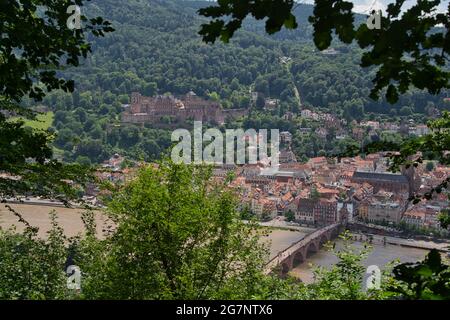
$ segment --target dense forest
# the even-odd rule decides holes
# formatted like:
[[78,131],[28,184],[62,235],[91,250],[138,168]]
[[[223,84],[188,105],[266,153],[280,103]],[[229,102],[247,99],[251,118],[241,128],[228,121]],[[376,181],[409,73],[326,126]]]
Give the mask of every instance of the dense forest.
[[[149,96],[157,94],[184,94],[191,90],[203,97],[220,101],[224,108],[247,108],[251,106],[251,91],[257,91],[263,96],[281,100],[278,108],[270,114],[252,113],[252,118],[244,121],[243,126],[255,125],[258,121],[269,127],[280,124],[287,129],[294,130],[293,126],[280,118],[287,110],[297,114],[302,107],[330,112],[349,121],[382,115],[392,117],[425,114],[429,107],[448,108],[443,99],[447,93],[435,96],[419,91],[404,95],[396,105],[392,106],[383,100],[373,101],[368,97],[374,72],[359,67],[360,49],[337,42],[333,45],[334,51],[325,53],[316,50],[312,41],[312,28],[306,20],[312,12],[312,5],[299,5],[295,10],[300,27],[293,31],[284,30],[273,37],[265,34],[263,24],[249,19],[229,44],[217,43],[213,45],[204,44],[197,33],[203,20],[197,13],[198,9],[209,4],[202,1],[163,0],[127,1],[99,0],[87,5],[85,15],[103,17],[111,22],[116,31],[100,39],[93,39],[93,54],[78,67],[64,71],[64,75],[75,80],[77,90],[72,94],[54,92],[46,96],[42,104],[55,113],[51,129],[56,132],[55,149],[64,160],[88,163],[97,163],[118,152],[135,159],[154,160],[171,145],[170,131],[152,128],[120,125],[120,116],[131,92],[136,91]],[[307,156],[314,156],[327,147],[318,145],[310,148]],[[295,94],[295,90],[299,91],[301,104]]]

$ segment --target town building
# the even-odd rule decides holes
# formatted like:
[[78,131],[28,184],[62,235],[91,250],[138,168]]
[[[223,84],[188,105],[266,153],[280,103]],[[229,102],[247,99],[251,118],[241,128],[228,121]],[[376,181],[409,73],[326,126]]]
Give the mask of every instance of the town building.
[[410,188],[408,179],[404,174],[385,173],[375,172],[355,171],[352,177],[351,181],[360,184],[367,183],[373,186],[375,193],[382,189],[387,191],[400,192],[408,192],[409,194]]
[[383,223],[381,222],[389,223],[398,224],[401,220],[405,207],[400,201],[392,201],[394,200],[382,201],[374,199],[369,203],[367,211],[368,217],[368,222]]
[[334,199],[329,199],[321,198],[317,199],[309,198],[300,198],[298,204],[298,209],[295,215],[297,220],[301,222],[309,224],[313,223],[318,226],[330,225],[338,222],[340,219],[338,212],[338,201]]
[[282,131],[284,132],[280,132],[280,139],[282,143],[290,144],[292,141],[292,134],[288,131]]
[[295,154],[289,149],[285,150],[280,150],[279,157],[279,163],[286,163],[297,162],[297,160]]
[[426,214],[424,210],[410,210],[405,212],[402,218],[402,222],[403,220],[407,225],[412,226],[419,227],[423,227],[425,223],[425,218]]
[[309,159],[308,164],[309,165],[314,169],[318,169],[322,167],[327,165],[328,163],[327,158],[325,157],[317,157]]

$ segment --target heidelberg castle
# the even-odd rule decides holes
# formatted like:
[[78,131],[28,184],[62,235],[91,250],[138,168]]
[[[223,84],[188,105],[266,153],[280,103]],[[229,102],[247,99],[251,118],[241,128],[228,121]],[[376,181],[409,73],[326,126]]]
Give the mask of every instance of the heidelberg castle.
[[122,122],[139,124],[148,123],[160,123],[164,117],[169,117],[179,123],[183,123],[187,120],[202,121],[214,124],[220,125],[224,124],[226,119],[242,116],[246,114],[246,109],[237,109],[223,110],[222,106],[217,102],[206,100],[199,97],[192,91],[185,95],[180,97],[158,95],[154,97],[146,97],[134,91],[131,96],[131,102],[122,115]]

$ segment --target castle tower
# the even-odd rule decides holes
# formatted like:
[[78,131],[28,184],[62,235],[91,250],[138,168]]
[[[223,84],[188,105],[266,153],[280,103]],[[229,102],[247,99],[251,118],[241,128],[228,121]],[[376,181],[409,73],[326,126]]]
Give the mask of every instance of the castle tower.
[[141,113],[141,107],[140,102],[141,98],[141,94],[137,92],[133,92],[131,95],[131,100],[130,109],[131,113],[135,114],[136,113]]
[[133,92],[131,95],[131,104],[136,104],[140,102],[141,94],[137,92]]

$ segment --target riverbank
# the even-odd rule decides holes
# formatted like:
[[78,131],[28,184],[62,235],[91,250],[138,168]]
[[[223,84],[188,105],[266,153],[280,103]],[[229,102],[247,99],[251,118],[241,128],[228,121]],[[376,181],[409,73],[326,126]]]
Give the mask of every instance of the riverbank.
[[[25,220],[29,222],[32,226],[39,228],[38,235],[40,237],[45,238],[51,227],[51,221],[48,213],[54,211],[57,213],[57,220],[67,237],[71,237],[84,232],[84,227],[81,216],[84,209],[80,208],[68,208],[52,202],[47,203],[43,202],[38,204],[34,203],[8,203],[12,208],[22,215]],[[260,239],[269,245],[269,259],[273,258],[280,252],[301,239],[314,230],[307,228],[286,228],[278,224],[262,223],[262,226],[269,228],[269,235]],[[24,231],[24,225],[18,221],[18,218],[6,208],[5,204],[0,204],[0,226],[6,229],[14,226],[18,232]],[[95,219],[97,226],[97,234],[101,237],[103,228],[112,223],[100,210],[95,212]]]
[[[20,214],[31,226],[39,228],[38,235],[40,237],[45,238],[51,227],[51,222],[49,213],[53,211],[57,212],[57,220],[67,237],[72,237],[84,232],[84,225],[81,217],[84,209],[62,207],[58,205],[46,205],[24,204],[20,204],[8,203],[9,206]],[[0,226],[5,229],[15,227],[18,233],[24,231],[24,225],[18,221],[18,219],[4,204],[0,204]],[[99,211],[94,212],[97,229],[97,233],[101,237],[103,228],[110,224],[109,219]]]
[[435,249],[441,252],[445,253],[449,252],[450,242],[444,241],[440,243],[435,242],[431,241],[397,238],[399,237],[384,236],[376,235],[370,235],[355,233],[350,233],[354,241],[364,242],[368,242],[372,244],[379,244],[383,245],[387,244],[420,249],[427,250]]

